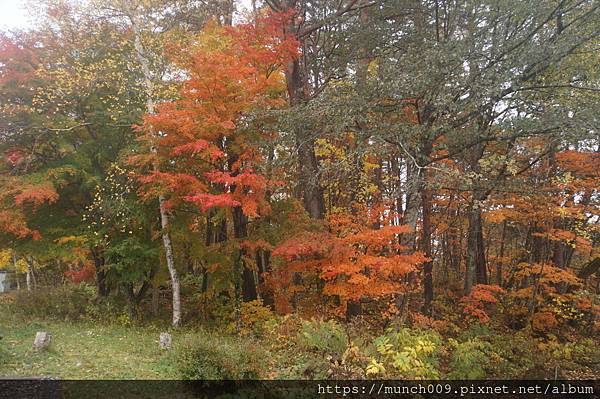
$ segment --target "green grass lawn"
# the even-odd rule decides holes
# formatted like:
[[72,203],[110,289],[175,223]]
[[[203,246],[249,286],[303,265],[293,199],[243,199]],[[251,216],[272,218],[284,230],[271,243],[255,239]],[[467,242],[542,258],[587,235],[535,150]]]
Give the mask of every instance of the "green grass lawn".
[[[3,338],[0,342],[0,376],[11,377],[51,376],[66,379],[162,379],[177,378],[175,371],[175,356],[173,351],[161,350],[158,345],[159,330],[155,327],[128,327],[117,325],[103,325],[85,321],[75,322],[51,321],[32,322],[15,317],[0,316],[0,334]],[[31,348],[37,331],[48,331],[53,335],[52,345],[46,350],[37,351]],[[174,332],[174,346],[192,332]]]

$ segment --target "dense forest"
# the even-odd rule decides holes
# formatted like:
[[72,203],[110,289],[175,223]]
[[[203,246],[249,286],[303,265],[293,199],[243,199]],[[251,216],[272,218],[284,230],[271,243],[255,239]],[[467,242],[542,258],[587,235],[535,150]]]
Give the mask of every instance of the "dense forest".
[[[257,339],[270,352],[294,351],[295,344],[307,353],[284,359],[276,371],[224,375],[225,371],[261,363],[260,355],[238,354],[216,377],[279,377],[510,378],[545,377],[599,378],[600,273],[600,2],[593,0],[269,0],[236,3],[232,0],[44,0],[30,6],[35,21],[28,29],[0,34],[0,269],[5,270],[7,294],[0,294],[3,310],[16,316],[121,323],[126,326],[161,325],[174,331],[212,331],[203,346]],[[207,363],[205,351],[191,349],[183,355],[185,378],[211,378],[195,362]]]

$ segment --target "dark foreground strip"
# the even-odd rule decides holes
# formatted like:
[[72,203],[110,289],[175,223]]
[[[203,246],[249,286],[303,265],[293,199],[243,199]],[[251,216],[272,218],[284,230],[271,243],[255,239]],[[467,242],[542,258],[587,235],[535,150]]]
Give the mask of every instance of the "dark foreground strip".
[[569,381],[531,380],[439,381],[399,381],[389,380],[345,381],[341,380],[333,381],[175,381],[146,380],[128,381],[80,381],[37,378],[39,379],[0,379],[0,399],[19,399],[122,398],[209,398],[233,399],[238,398],[255,399],[354,398],[523,398],[600,398],[600,381],[589,380]]

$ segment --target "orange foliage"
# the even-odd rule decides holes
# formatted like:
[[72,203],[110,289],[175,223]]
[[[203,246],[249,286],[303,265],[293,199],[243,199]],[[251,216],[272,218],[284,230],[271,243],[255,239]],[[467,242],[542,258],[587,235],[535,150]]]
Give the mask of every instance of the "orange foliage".
[[554,313],[549,311],[544,311],[535,314],[532,319],[532,329],[537,332],[547,333],[553,330],[557,327],[559,323]]
[[27,203],[31,203],[35,208],[46,202],[52,203],[58,200],[58,195],[53,186],[48,183],[43,184],[27,186],[21,189],[19,194],[17,194],[14,198],[16,205],[21,206]]
[[463,311],[468,315],[478,319],[479,322],[484,323],[489,322],[490,318],[486,309],[486,305],[495,304],[498,302],[498,295],[506,293],[504,289],[496,285],[490,285],[480,284],[474,286],[471,292],[468,296],[463,297],[460,301],[463,307]]
[[[536,264],[520,263],[514,276],[517,282],[525,281],[532,278],[539,283],[538,295],[543,296],[552,296],[557,293],[560,285],[564,285],[573,287],[577,287],[581,286],[581,281],[572,273],[568,270],[555,267],[551,264],[546,264],[534,263]],[[514,291],[511,296],[518,298],[531,298],[533,286],[528,287]]]
[[39,240],[41,237],[40,231],[28,227],[28,218],[25,209],[28,204],[32,205],[34,211],[40,206],[45,203],[52,203],[58,200],[58,195],[51,183],[32,184],[24,183],[14,178],[10,179],[4,179],[0,181],[1,192],[0,195],[0,231],[11,234],[22,239],[28,236],[35,240]]
[[412,323],[414,327],[425,329],[431,328],[439,332],[443,332],[448,326],[448,322],[444,320],[436,320],[421,313],[416,312],[412,312],[411,315]]
[[[203,212],[216,207],[223,208],[240,207],[246,216],[255,217],[271,211],[264,194],[272,183],[256,171],[263,159],[252,143],[271,134],[260,126],[259,118],[249,117],[255,111],[275,108],[286,104],[282,95],[285,89],[281,66],[297,55],[297,42],[283,36],[281,27],[283,15],[272,15],[253,24],[243,24],[225,29],[211,22],[190,46],[173,50],[179,63],[186,71],[189,77],[182,87],[180,100],[161,104],[156,115],[146,115],[142,129],[146,133],[141,137],[154,151],[132,157],[130,162],[154,170],[139,176],[143,186],[143,196],[152,198],[161,193],[170,195],[170,205],[180,202],[193,203]],[[250,121],[255,124],[249,128]]]
[[83,282],[93,282],[96,272],[95,266],[90,262],[86,262],[80,269],[76,270],[69,270],[65,272],[65,276],[70,279],[73,283],[77,284]]
[[[284,242],[273,251],[273,256],[279,257],[287,261],[284,269],[287,273],[298,272],[316,276],[325,282],[322,291],[323,295],[339,298],[341,306],[338,310],[344,311],[348,301],[356,301],[363,298],[380,299],[403,292],[406,288],[402,281],[402,277],[415,270],[417,266],[427,259],[420,253],[405,254],[406,249],[398,244],[398,235],[409,231],[408,226],[396,226],[388,224],[394,219],[390,211],[375,214],[364,208],[351,213],[343,212],[331,215],[328,219],[328,232],[307,233]],[[382,227],[378,228],[372,223],[374,219],[379,219]]]

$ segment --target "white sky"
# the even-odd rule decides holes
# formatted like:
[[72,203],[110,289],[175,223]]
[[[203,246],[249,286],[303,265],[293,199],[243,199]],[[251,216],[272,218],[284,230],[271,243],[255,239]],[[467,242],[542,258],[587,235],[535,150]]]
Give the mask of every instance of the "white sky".
[[0,0],[0,30],[16,29],[26,27],[29,19],[24,8],[25,0]]
[[[25,9],[25,3],[29,0],[0,0],[0,31],[23,28],[27,27],[30,23],[30,19],[26,10]],[[244,8],[251,9],[251,0],[237,0],[238,11],[240,11]]]

